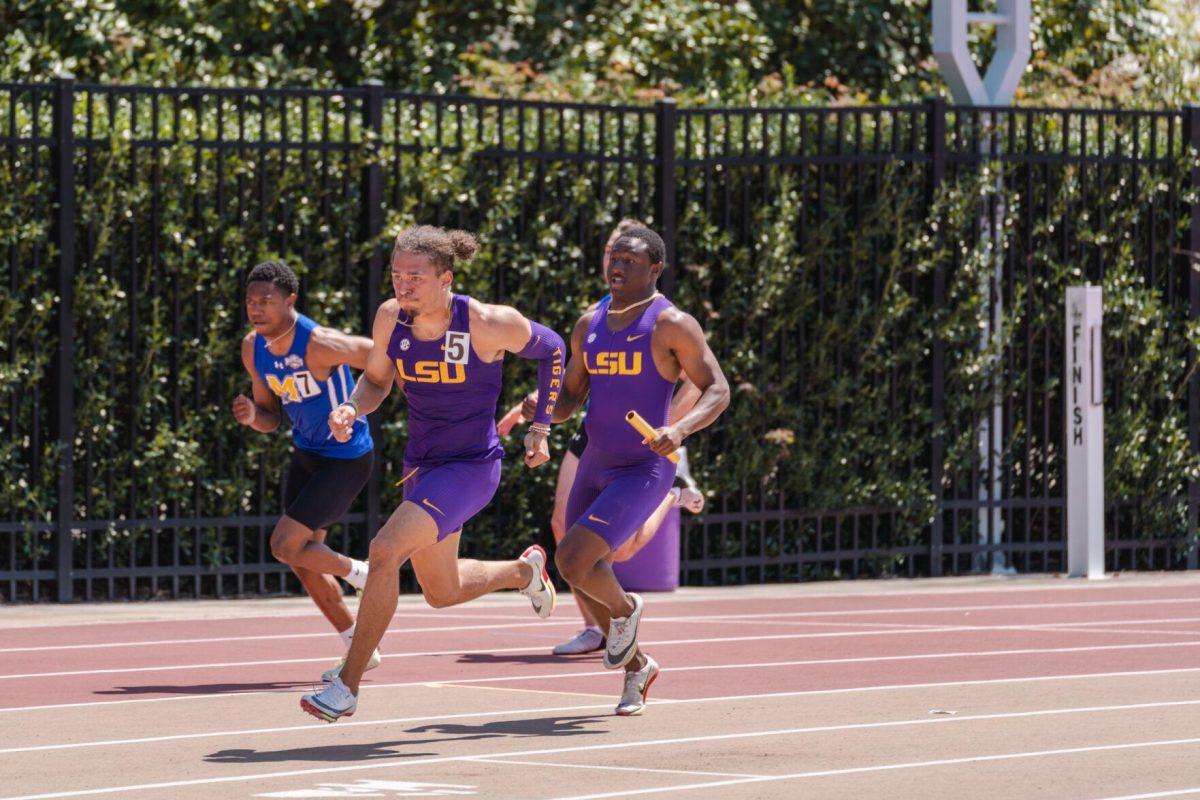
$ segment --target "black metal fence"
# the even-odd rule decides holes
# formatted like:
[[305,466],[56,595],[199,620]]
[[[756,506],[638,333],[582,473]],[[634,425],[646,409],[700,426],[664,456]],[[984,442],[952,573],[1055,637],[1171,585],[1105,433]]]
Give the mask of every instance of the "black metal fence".
[[[906,502],[838,503],[766,479],[725,488],[706,514],[684,526],[682,576],[685,583],[731,583],[882,574],[941,575],[985,570],[1000,562],[1026,572],[1064,569],[1063,401],[1055,379],[1061,362],[1061,288],[1039,280],[1042,262],[1077,263],[1081,279],[1103,280],[1107,248],[1072,233],[1081,216],[1123,213],[1137,203],[1135,263],[1181,327],[1200,316],[1200,283],[1189,259],[1200,250],[1200,214],[1186,195],[1200,186],[1200,172],[1182,165],[1200,141],[1200,109],[1160,112],[947,107],[940,99],[913,105],[778,109],[679,109],[670,100],[644,107],[420,95],[367,86],[337,91],[87,86],[65,79],[47,85],[0,84],[0,158],[13,200],[0,225],[8,282],[6,489],[0,492],[0,586],[8,599],[216,595],[289,591],[288,570],[272,559],[266,541],[277,512],[271,465],[279,449],[246,450],[240,440],[202,434],[224,410],[236,365],[207,325],[213,317],[241,320],[240,288],[213,289],[232,254],[287,252],[324,270],[305,278],[304,296],[332,323],[367,329],[384,287],[385,231],[400,217],[503,231],[482,281],[496,300],[520,292],[528,310],[561,317],[555,284],[525,280],[548,266],[517,246],[553,231],[557,270],[591,273],[611,218],[646,216],[665,236],[671,266],[663,288],[697,304],[718,305],[737,277],[720,269],[761,249],[762,216],[787,201],[796,250],[836,246],[868,266],[852,275],[835,263],[813,266],[813,297],[781,299],[812,304],[798,322],[776,329],[767,316],[709,315],[717,352],[754,341],[751,377],[801,407],[808,428],[790,431],[802,449],[807,436],[849,430],[855,398],[810,401],[834,394],[859,363],[853,344],[830,346],[828,370],[805,372],[826,329],[843,321],[856,296],[878,301],[889,284],[886,260],[907,246],[896,231],[863,232],[882,207],[899,203],[896,185],[919,188],[907,216],[925,221],[945,184],[994,164],[1021,199],[1004,252],[1004,282],[988,289],[987,308],[1025,306],[1003,347],[1002,447],[987,457],[953,446],[974,436],[983,421],[978,404],[958,404],[959,395],[981,392],[952,383],[970,353],[949,348],[942,328],[931,328],[917,386],[901,381],[894,363],[868,380],[886,412],[869,427],[912,424],[921,445],[896,459],[921,476],[933,514],[914,528]],[[1110,499],[1110,568],[1196,568],[1197,483],[1181,474],[1171,492]],[[360,552],[395,496],[380,476],[333,535],[337,545]],[[953,249],[930,273],[912,272],[905,289],[936,312],[947,305],[948,279],[963,267]],[[1174,379],[1188,377],[1182,397],[1163,397],[1163,411],[1186,408],[1188,453],[1200,451],[1200,386],[1189,353]],[[538,514],[500,502],[487,518],[490,528],[522,523]],[[1054,187],[1065,180],[1082,182],[1081,206],[1058,208]],[[1165,507],[1182,524],[1152,532],[1145,510]],[[734,434],[726,425],[706,448],[715,458]],[[172,433],[193,432],[191,450],[174,451]],[[489,555],[500,540],[483,535],[473,551]],[[1002,201],[992,194],[981,201],[981,221]],[[1142,204],[1141,187],[1165,186]],[[1002,486],[999,496],[979,494],[983,484]]]

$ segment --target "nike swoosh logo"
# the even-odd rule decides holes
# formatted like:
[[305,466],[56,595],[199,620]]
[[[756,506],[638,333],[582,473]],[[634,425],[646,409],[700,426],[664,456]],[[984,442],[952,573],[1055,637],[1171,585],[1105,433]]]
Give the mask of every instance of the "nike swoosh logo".
[[609,658],[609,663],[615,664],[620,662],[632,648],[636,646],[637,642],[636,637],[614,658]]
[[641,335],[632,336],[628,336],[627,338],[627,342],[632,342],[645,336],[645,334],[641,334]]
[[593,515],[589,515],[588,520],[591,521],[597,522],[601,524],[609,525],[608,522],[596,517]]
[[423,504],[436,511],[443,516],[445,516],[444,512],[429,501],[427,497],[421,501]]
[[402,485],[418,471],[420,467],[414,467],[412,470],[402,477],[402,479],[395,484],[396,488]]

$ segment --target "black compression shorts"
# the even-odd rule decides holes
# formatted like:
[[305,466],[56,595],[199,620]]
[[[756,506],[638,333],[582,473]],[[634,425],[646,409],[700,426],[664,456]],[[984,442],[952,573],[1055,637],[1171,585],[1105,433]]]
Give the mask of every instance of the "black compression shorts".
[[585,424],[581,423],[575,434],[571,439],[568,444],[567,450],[578,458],[581,458],[588,444],[588,437]]
[[284,480],[284,514],[314,531],[325,528],[343,516],[371,476],[374,458],[373,451],[352,459],[336,459],[294,449]]

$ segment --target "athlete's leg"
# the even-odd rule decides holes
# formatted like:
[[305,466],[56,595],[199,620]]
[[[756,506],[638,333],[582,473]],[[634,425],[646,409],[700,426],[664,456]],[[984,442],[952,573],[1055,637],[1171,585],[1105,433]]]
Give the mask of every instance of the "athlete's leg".
[[434,545],[437,540],[437,525],[429,514],[411,501],[405,501],[391,516],[372,541],[369,550],[370,569],[358,611],[355,635],[340,675],[341,680],[352,693],[357,694],[362,674],[373,652],[380,642],[395,612],[399,591],[399,571],[405,562],[421,549]]
[[[568,450],[562,458],[557,479],[554,504],[551,520],[551,524],[556,544],[561,542],[566,532],[566,522],[568,498],[579,467],[579,457]],[[585,626],[598,628],[601,632],[607,629],[607,624],[602,625],[597,618],[593,616],[581,593],[573,593]]]
[[555,560],[559,571],[575,590],[581,591],[608,610],[611,616],[626,617],[635,609],[633,603],[616,578],[610,563],[611,549],[608,543],[597,534],[577,523],[568,532],[558,547]]
[[551,525],[556,543],[561,541],[567,530],[566,518],[569,495],[577,473],[580,461],[578,456],[568,450],[562,457],[557,478],[553,510],[551,520]]
[[[589,609],[604,626],[601,630],[610,631],[612,617],[627,618],[636,610],[631,596],[624,591],[611,568],[612,552],[605,540],[587,528],[577,525],[570,530],[557,551],[556,564],[578,594],[583,594]],[[634,639],[633,652],[624,665],[625,671],[632,673],[643,669],[648,662]]]
[[[582,591],[578,591],[575,596],[577,601],[581,606],[586,608],[588,613],[596,622],[597,627],[603,632],[607,632],[611,622],[611,617],[608,608]],[[634,656],[626,666],[626,672],[641,670],[646,663],[645,658],[639,648]],[[611,552],[608,559],[611,565],[613,558]]]
[[646,521],[638,529],[633,536],[620,546],[614,553],[614,560],[621,563],[631,558],[651,541],[658,530],[667,514],[676,504],[675,494],[668,492]]
[[324,542],[323,530],[320,537],[310,528],[285,514],[281,517],[271,535],[270,542],[272,553],[276,559],[292,567],[332,576],[346,577],[350,574],[353,565],[350,558],[331,549]]
[[552,613],[554,606],[553,586],[545,576],[545,552],[539,547],[530,547],[519,559],[511,561],[494,561],[458,560],[458,549],[462,526],[491,501],[499,484],[501,467],[499,461],[481,462],[453,462],[416,472],[411,484],[405,483],[406,497],[428,512],[438,528],[437,543],[412,555],[413,566],[427,602],[436,608],[462,603],[498,589],[518,589],[527,594],[536,612],[544,618]]
[[[348,630],[354,623],[354,619],[344,600],[340,584],[332,575],[297,566],[291,564],[291,569],[321,612],[339,633]],[[314,532],[314,540],[323,543],[326,537],[327,531],[323,529]]]
[[530,565],[519,560],[507,561],[483,561],[458,558],[461,528],[440,541],[413,554],[410,560],[427,603],[436,609],[464,603],[489,593],[505,589],[522,589],[528,585],[533,575]]
[[[272,533],[270,543],[273,555],[281,562],[307,571],[342,577],[360,589],[365,579],[365,565],[335,551],[326,545],[324,533],[318,534],[344,515],[370,476],[373,464],[373,452],[354,459],[334,459],[294,450],[285,479],[284,512]],[[301,578],[307,589],[310,583]]]

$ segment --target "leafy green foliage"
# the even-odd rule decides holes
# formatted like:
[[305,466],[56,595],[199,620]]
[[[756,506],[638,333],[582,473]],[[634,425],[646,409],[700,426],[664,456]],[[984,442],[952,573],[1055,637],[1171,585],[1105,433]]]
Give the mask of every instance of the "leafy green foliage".
[[[248,1],[146,0],[118,4],[110,0],[78,0],[69,4],[15,0],[0,10],[6,57],[0,64],[0,79],[37,80],[62,69],[74,71],[81,80],[226,85],[357,85],[373,77],[397,88],[431,90],[459,87],[501,95],[619,99],[666,93],[692,100],[736,102],[914,98],[940,87],[930,48],[929,0],[806,0],[799,2],[688,0],[504,0],[382,3],[377,0]],[[1076,102],[1177,103],[1195,96],[1197,77],[1186,65],[1195,61],[1195,9],[1179,0],[1050,1],[1034,4],[1034,66],[1026,82],[1026,98]],[[987,57],[990,34],[984,31],[976,44],[980,57]]]

